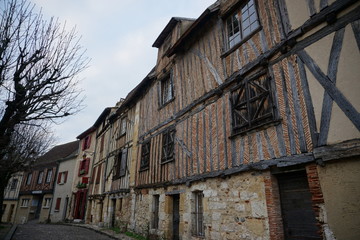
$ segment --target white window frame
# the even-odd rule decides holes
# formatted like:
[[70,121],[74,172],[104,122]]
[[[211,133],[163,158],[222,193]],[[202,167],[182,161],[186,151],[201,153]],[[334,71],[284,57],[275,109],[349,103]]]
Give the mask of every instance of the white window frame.
[[241,5],[241,7],[237,9],[227,17],[225,21],[226,32],[227,50],[231,49],[253,33],[260,27],[259,17],[257,12],[255,0],[249,0],[245,2],[247,3]]
[[46,182],[46,183],[50,183],[52,178],[52,174],[53,170],[52,169],[48,169],[47,173]]
[[45,198],[44,201],[43,208],[50,208],[52,198]]
[[19,207],[24,207],[24,208],[29,206],[29,201],[31,200],[27,198],[23,198],[25,199],[22,199],[21,206]]

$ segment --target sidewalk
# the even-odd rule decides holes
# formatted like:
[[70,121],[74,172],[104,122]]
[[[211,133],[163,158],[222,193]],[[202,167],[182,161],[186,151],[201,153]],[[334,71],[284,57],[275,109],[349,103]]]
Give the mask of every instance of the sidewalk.
[[67,225],[75,226],[85,228],[92,230],[93,230],[99,233],[104,234],[114,239],[128,240],[132,240],[137,239],[128,236],[123,233],[117,233],[114,231],[110,229],[102,227],[97,227],[99,226],[94,225],[79,223],[64,223]]

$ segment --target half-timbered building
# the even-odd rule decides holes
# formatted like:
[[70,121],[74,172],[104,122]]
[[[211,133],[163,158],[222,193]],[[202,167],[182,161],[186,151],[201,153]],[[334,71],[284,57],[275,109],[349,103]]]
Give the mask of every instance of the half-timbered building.
[[12,175],[4,191],[3,209],[2,222],[10,223],[14,223],[15,219],[16,210],[18,205],[19,199],[19,193],[24,173],[22,172],[17,172],[13,174]]
[[145,78],[136,91],[142,96],[138,98],[139,109],[138,142],[134,192],[132,212],[135,224],[130,225],[135,231],[155,237],[171,239],[357,239],[359,235],[359,193],[356,189],[359,182],[359,153],[360,107],[358,74],[360,61],[360,16],[359,1],[345,0],[339,1],[241,0],[219,0],[208,8],[196,19],[172,18],[156,40],[153,46],[159,49],[155,70]]

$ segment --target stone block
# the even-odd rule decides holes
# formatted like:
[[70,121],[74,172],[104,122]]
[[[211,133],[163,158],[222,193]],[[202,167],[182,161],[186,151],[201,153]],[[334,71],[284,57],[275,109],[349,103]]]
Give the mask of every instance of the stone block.
[[227,205],[225,202],[210,202],[209,205],[209,209],[226,209]]

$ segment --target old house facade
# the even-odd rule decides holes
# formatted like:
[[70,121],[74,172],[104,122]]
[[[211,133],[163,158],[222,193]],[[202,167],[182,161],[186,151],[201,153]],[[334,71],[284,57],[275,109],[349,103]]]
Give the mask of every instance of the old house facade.
[[78,136],[80,148],[74,174],[73,195],[70,205],[73,219],[80,219],[101,226],[115,226],[133,231],[153,239],[255,239],[259,240],[306,239],[359,239],[360,193],[357,189],[360,182],[360,113],[359,83],[360,47],[360,2],[353,0],[292,1],[288,0],[219,0],[209,7],[196,19],[173,17],[152,45],[158,49],[157,65],[127,96],[113,107],[104,110],[93,126]]
[[[241,1],[221,0],[212,5],[196,20],[172,18],[153,45],[159,49],[155,71],[144,80],[139,101],[138,156],[136,163],[135,180],[132,213],[136,224],[131,226],[136,232],[168,239],[282,239],[299,238],[326,239],[355,239],[359,238],[358,219],[354,216],[359,213],[359,191],[354,190],[359,182],[359,103],[357,74],[359,62],[359,1]],[[347,220],[340,224],[340,219]]]
[[15,223],[25,223],[30,220],[36,219],[40,222],[46,222],[50,221],[50,210],[53,203],[53,196],[55,184],[55,180],[57,175],[57,161],[65,158],[74,153],[78,149],[78,144],[76,141],[60,145],[54,147],[42,156],[37,159],[35,163],[31,168],[31,170],[24,173],[24,175],[19,194],[19,205],[17,209]]
[[108,166],[109,162],[109,155],[110,147],[112,142],[112,126],[108,121],[110,116],[117,108],[108,108],[104,108],[104,110],[95,122],[94,127],[96,130],[95,140],[96,140],[93,165],[91,166],[92,170],[92,174],[89,182],[88,205],[86,217],[86,222],[89,223],[98,225],[103,226],[105,221],[107,223],[107,212],[108,202],[107,192],[109,191],[110,177],[111,171],[109,172],[110,167]]
[[4,192],[3,209],[2,222],[13,223],[15,219],[16,210],[18,206],[19,194],[20,188],[22,181],[24,173],[22,172],[18,172],[14,174],[13,174],[9,180]]
[[74,220],[81,221],[85,220],[86,209],[87,205],[87,201],[89,186],[89,181],[91,174],[92,166],[94,158],[96,141],[96,127],[92,126],[78,136],[77,137],[79,144],[79,150],[76,161],[73,179],[72,186],[72,194],[70,206],[70,210],[71,214],[69,217],[70,220]]
[[51,206],[50,218],[51,222],[62,222],[68,219],[71,219],[71,209],[70,207],[72,194],[73,180],[75,173],[76,166],[78,154],[78,150],[79,142],[75,141],[71,143],[74,145],[74,152],[70,154],[66,157],[58,160],[57,162],[58,164],[57,175],[55,179],[55,185],[53,197],[53,202]]

